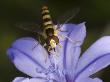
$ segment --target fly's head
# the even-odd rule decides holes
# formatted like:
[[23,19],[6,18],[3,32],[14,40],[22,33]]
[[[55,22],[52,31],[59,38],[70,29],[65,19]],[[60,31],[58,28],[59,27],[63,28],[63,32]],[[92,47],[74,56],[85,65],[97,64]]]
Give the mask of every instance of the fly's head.
[[51,50],[56,48],[56,47],[59,42],[59,38],[58,37],[53,35],[54,36],[51,36],[46,39],[47,49],[48,51],[52,51]]

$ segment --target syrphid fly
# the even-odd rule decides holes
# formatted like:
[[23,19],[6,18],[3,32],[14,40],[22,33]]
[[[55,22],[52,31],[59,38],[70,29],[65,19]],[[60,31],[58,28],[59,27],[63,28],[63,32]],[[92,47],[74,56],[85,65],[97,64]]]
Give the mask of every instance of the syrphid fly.
[[[47,6],[43,6],[42,9],[42,13],[41,11],[42,17],[42,21],[43,21],[42,25],[34,24],[24,23],[26,24],[21,24],[17,25],[17,27],[22,28],[22,29],[34,32],[37,32],[38,33],[40,37],[39,38],[39,42],[47,49],[48,53],[50,53],[52,49],[53,50],[55,51],[56,46],[60,44],[59,43],[58,32],[62,30],[59,29],[61,28],[63,24],[59,24],[61,23],[59,21],[58,24],[55,25],[53,22],[52,18],[50,14],[50,12]],[[77,8],[75,9],[68,13],[68,12],[62,16],[63,17],[59,19],[65,19],[64,24],[66,23],[71,19],[78,13],[79,9],[80,8]],[[41,37],[43,37],[43,41],[42,42]],[[69,38],[65,36],[67,38],[70,40]],[[35,47],[37,46],[33,47],[33,50]]]

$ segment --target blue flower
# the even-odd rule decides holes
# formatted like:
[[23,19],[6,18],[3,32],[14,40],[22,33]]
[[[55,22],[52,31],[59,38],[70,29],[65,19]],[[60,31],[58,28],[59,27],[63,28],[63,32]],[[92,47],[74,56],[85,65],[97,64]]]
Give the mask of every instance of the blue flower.
[[[95,73],[104,68],[110,64],[110,36],[107,36],[103,37],[97,41],[89,48],[83,53],[81,57],[79,57],[81,52],[81,48],[80,48],[83,42],[86,35],[86,32],[85,23],[80,23],[82,24],[64,24],[61,29],[63,30],[67,30],[67,32],[60,32],[59,34],[61,49],[58,45],[56,48],[56,52],[52,52],[49,56],[46,50],[34,39],[29,37],[16,40],[12,45],[7,51],[7,53],[9,57],[18,70],[30,76],[32,78],[24,77],[17,77],[12,81],[15,82],[101,82],[103,81],[98,78],[90,78],[91,75]],[[45,62],[46,55],[48,55],[47,61]],[[66,36],[67,36],[72,40],[70,40],[64,37]],[[32,49],[36,44],[37,46],[34,50]],[[60,37],[61,34],[63,37]]]

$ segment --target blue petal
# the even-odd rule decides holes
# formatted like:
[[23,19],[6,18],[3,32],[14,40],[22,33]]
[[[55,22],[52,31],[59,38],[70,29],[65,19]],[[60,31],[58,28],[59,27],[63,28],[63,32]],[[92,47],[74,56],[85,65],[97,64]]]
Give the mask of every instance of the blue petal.
[[109,65],[110,65],[110,36],[106,36],[100,39],[91,46],[82,56],[79,60],[77,69],[76,74],[75,80],[76,79],[87,77],[106,67]]
[[46,80],[47,79],[35,78],[27,78],[21,77],[17,77],[11,82],[50,82]]
[[[37,41],[31,38],[22,38],[20,39],[19,39],[12,44],[11,48],[8,49],[7,52],[8,55],[11,60],[18,69],[24,73],[25,73],[30,76],[35,77],[46,77],[44,73],[46,70],[47,69],[51,67],[48,67],[52,65],[51,64],[48,58],[46,62],[45,61],[46,55],[48,55],[48,54],[44,48],[39,44],[38,43]],[[32,48],[35,47],[34,49]]]
[[[73,76],[73,73],[76,66],[80,54],[80,47],[84,40],[84,39],[86,35],[86,28],[85,28],[85,23],[81,23],[81,24],[65,24],[63,26],[61,29],[63,31],[63,30],[68,32],[61,32],[59,33],[60,43],[59,44],[62,46],[61,48],[58,45],[56,49],[56,53],[54,53],[54,55],[52,55],[53,56],[53,60],[51,60],[55,62],[56,68],[58,67],[60,71],[62,70],[65,69],[66,71],[65,72],[66,72],[66,74]],[[64,38],[63,40],[62,37],[60,37],[60,36],[63,36]],[[68,38],[65,38],[66,35]],[[71,40],[68,40],[69,37]],[[59,55],[55,57],[55,55]],[[70,41],[72,40],[73,42]],[[73,77],[71,77],[72,79]],[[52,59],[52,58],[51,58]],[[69,77],[70,77],[70,76]]]
[[101,82],[103,81],[98,78],[94,78],[94,79],[87,77],[89,78],[82,78],[75,81],[76,82]]
[[74,69],[78,60],[80,53],[80,47],[83,42],[86,35],[85,23],[82,23],[77,25],[73,24],[66,24],[65,23],[64,28],[68,29],[66,30],[70,32],[69,33],[67,36],[73,40],[73,42],[77,42],[76,43],[72,43],[71,41],[67,39],[63,42],[61,42],[64,48],[62,48],[63,52],[61,53],[63,56],[63,60],[64,68],[69,69],[67,70]]

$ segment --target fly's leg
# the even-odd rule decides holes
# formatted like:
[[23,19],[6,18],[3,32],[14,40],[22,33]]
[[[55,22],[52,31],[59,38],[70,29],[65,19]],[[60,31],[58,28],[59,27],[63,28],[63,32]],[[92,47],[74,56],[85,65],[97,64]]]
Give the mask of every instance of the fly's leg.
[[80,41],[75,41],[70,38],[67,36],[60,35],[60,37],[64,39],[65,38],[66,38],[71,42],[74,44],[82,42]]
[[58,44],[59,48],[62,48],[62,45]]
[[44,49],[47,45],[45,42],[43,45]]
[[35,45],[32,49],[33,51],[38,45],[39,44],[41,43],[40,37],[38,37],[38,42],[40,43],[36,44]]
[[32,49],[32,51],[37,47],[39,43],[35,45]]

